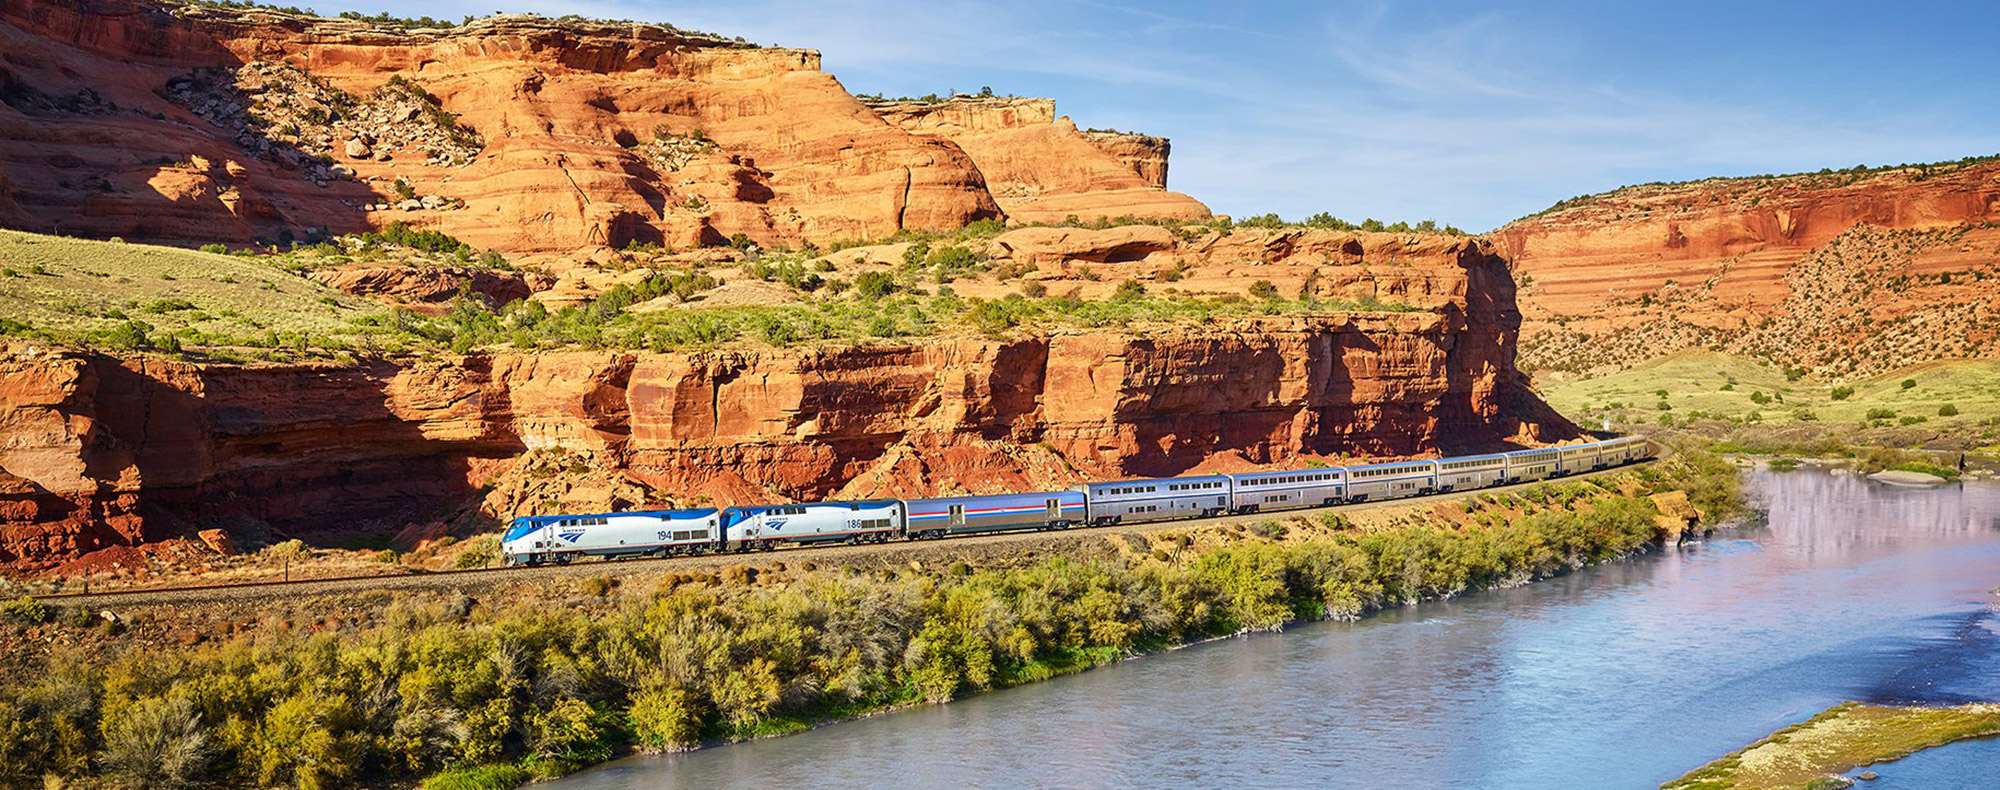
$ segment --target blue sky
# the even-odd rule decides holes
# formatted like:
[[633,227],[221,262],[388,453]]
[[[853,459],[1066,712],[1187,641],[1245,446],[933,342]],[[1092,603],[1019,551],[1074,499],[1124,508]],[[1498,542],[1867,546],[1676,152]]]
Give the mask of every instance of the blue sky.
[[[2000,6],[1985,2],[1526,2],[1497,7],[1475,2],[1018,2],[834,0],[444,0],[423,4],[421,13],[453,17],[504,10],[659,21],[778,45],[821,49],[824,67],[854,92],[914,95],[991,87],[1002,93],[1050,97],[1081,126],[1138,130],[1173,138],[1170,184],[1231,215],[1279,212],[1290,219],[1325,210],[1344,218],[1435,219],[1471,230],[1488,229],[1571,196],[1636,182],[1949,159],[2000,152]],[[418,13],[408,5],[367,1],[311,4],[320,11]]]

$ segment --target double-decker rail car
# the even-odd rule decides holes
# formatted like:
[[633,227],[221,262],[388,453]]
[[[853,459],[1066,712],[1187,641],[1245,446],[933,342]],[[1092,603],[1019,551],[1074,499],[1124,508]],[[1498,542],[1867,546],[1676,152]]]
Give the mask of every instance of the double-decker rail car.
[[1293,471],[1225,475],[1231,482],[1233,513],[1247,513],[1325,506],[1345,502],[1347,481],[1345,470],[1336,467]]
[[721,536],[719,510],[701,509],[526,517],[512,519],[502,539],[502,557],[507,564],[566,563],[586,554],[611,557],[641,555],[665,556],[698,553],[716,549]]
[[944,537],[950,535],[1025,529],[1063,529],[1087,520],[1087,503],[1084,493],[1071,490],[1018,494],[1005,494],[904,500],[906,508],[906,536],[912,539]]
[[1507,459],[1507,473],[1505,481],[1510,483],[1545,480],[1556,473],[1560,450],[1553,448],[1543,449],[1513,451],[1501,454]]
[[1090,524],[1096,525],[1204,517],[1229,512],[1231,496],[1230,482],[1227,477],[1218,475],[1181,478],[1145,479],[1079,485],[1074,490],[1087,496],[1087,510]]
[[1632,437],[1628,436],[1607,440],[1601,443],[1600,466],[1609,466],[1631,462],[1647,456],[1651,452],[1644,437]]
[[1421,495],[1435,491],[1437,487],[1437,461],[1412,461],[1380,464],[1346,468],[1348,500],[1353,501],[1376,500]]
[[1557,447],[1559,456],[1557,473],[1561,475],[1573,474],[1599,468],[1601,447],[1599,442]]
[[732,508],[722,511],[722,521],[725,532],[724,548],[740,551],[756,548],[770,549],[782,544],[807,544],[833,542],[881,542],[901,535],[904,527],[904,503],[898,499],[845,502],[817,502]]
[[1507,458],[1501,454],[1443,458],[1437,461],[1437,491],[1447,491],[1496,485],[1507,478]]

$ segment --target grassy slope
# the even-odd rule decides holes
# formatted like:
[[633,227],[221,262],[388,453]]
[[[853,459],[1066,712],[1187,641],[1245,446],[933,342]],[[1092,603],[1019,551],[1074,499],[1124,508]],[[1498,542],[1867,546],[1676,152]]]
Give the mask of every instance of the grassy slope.
[[[1612,375],[1557,383],[1544,389],[1547,400],[1564,414],[1593,423],[1603,415],[1624,423],[1658,419],[1657,403],[1666,400],[1677,417],[1698,410],[1722,418],[1745,418],[1756,412],[1768,423],[1792,420],[1794,411],[1803,407],[1825,422],[1862,422],[1870,409],[1887,408],[1902,416],[1921,416],[1937,421],[1939,408],[1949,403],[1959,411],[1959,419],[1975,422],[2000,416],[2000,361],[1958,361],[1923,363],[1880,376],[1844,383],[1855,388],[1853,396],[1835,401],[1831,394],[1836,384],[1806,381],[1788,382],[1779,368],[1746,358],[1708,351],[1691,351],[1658,359]],[[1755,391],[1775,398],[1762,406],[1751,400]],[[1913,388],[1903,389],[1900,383],[1909,378],[1917,382]],[[1664,400],[1656,392],[1664,388],[1668,393]],[[1733,390],[1721,389],[1734,380]],[[1607,408],[1622,402],[1623,409]]]
[[[346,317],[380,311],[380,307],[254,260],[169,247],[85,240],[0,230],[0,315],[61,335],[106,329],[121,323],[118,313],[168,331],[191,328],[215,334],[252,335],[270,330],[324,334],[341,328]],[[173,299],[187,300],[194,309],[163,309]]]
[[1916,751],[1970,738],[2000,734],[2000,705],[1986,704],[1944,708],[1900,708],[1843,703],[1662,786],[1664,790],[1790,790],[1845,786],[1834,775],[1858,766],[1896,760]]

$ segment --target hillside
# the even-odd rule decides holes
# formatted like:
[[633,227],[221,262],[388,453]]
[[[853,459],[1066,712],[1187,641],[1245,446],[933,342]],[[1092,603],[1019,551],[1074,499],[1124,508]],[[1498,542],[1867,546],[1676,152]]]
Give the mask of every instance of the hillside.
[[20,0],[0,10],[0,225],[29,231],[183,244],[278,242],[379,229],[399,221],[446,232],[477,247],[512,253],[570,253],[580,248],[648,243],[680,248],[721,244],[738,235],[769,246],[885,237],[904,230],[944,230],[1004,215],[988,181],[1040,184],[1060,201],[1027,214],[1204,216],[1201,204],[1163,190],[1163,180],[1135,176],[1128,145],[1095,146],[1071,126],[1043,122],[971,157],[950,135],[920,134],[886,120],[821,69],[817,51],[763,47],[659,25],[499,14],[447,29],[308,17],[276,11],[116,0]]
[[247,345],[162,316],[150,352],[30,325],[0,347],[0,560],[16,570],[49,569],[102,550],[179,551],[209,528],[250,546],[285,533],[322,545],[471,535],[513,515],[666,504],[733,503],[1065,486],[1081,480],[1563,441],[1577,432],[1526,390],[1511,361],[1518,318],[1505,262],[1485,241],[1440,235],[1136,226],[986,230],[826,253],[619,251],[524,300],[461,297],[433,316],[316,287],[375,251],[352,240],[275,256],[226,256],[99,242],[22,238],[23,246],[76,245],[76,257],[124,255],[266,270],[167,283],[157,295],[189,302],[170,316],[217,315],[274,282],[288,294],[327,294],[300,308],[298,341]]
[[1821,380],[1869,376],[1925,360],[1994,356],[2000,275],[2000,163],[1989,158],[1942,164],[1637,186],[1562,202],[1548,211],[1509,224],[1493,234],[1517,266],[1525,320],[1523,363],[1535,369],[1570,375],[1612,372],[1677,350],[1705,347],[1764,359]]

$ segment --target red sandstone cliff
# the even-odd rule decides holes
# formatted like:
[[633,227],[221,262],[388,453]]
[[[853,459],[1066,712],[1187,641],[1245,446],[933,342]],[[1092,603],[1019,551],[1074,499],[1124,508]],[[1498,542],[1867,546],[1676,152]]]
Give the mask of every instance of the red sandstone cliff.
[[950,140],[969,154],[985,176],[987,185],[1010,218],[1024,222],[1057,222],[1071,216],[1087,220],[1122,216],[1207,217],[1207,207],[1185,195],[1165,190],[1167,141],[1162,138],[1102,132],[1081,133],[1067,116],[1057,117],[1053,99],[959,96],[940,102],[906,101],[872,103],[871,107],[889,123],[919,135]]
[[[40,567],[102,547],[158,540],[241,516],[297,534],[390,533],[425,520],[503,517],[547,503],[524,498],[521,466],[538,453],[570,453],[615,479],[600,486],[600,506],[630,506],[634,481],[651,501],[711,502],[1029,488],[1123,475],[1175,473],[1199,466],[1295,463],[1298,455],[1414,454],[1568,438],[1575,430],[1524,388],[1511,362],[1518,317],[1505,262],[1485,243],[1458,239],[1316,232],[1245,233],[1169,244],[1155,254],[1218,255],[1239,266],[1323,268],[1312,280],[1368,289],[1421,310],[1252,319],[1197,329],[1170,325],[795,349],[748,347],[700,353],[575,352],[478,355],[441,361],[376,362],[353,367],[209,365],[8,347],[0,360],[0,558],[18,568]],[[1147,265],[1118,232],[1030,229],[1000,238],[1056,263],[1118,258],[1102,266]]]
[[2000,273],[2000,163],[1976,161],[1865,172],[1841,172],[1642,186],[1566,201],[1544,213],[1508,224],[1494,234],[1520,273],[1528,359],[1536,366],[1576,370],[1614,368],[1681,348],[1710,345],[1763,355],[1827,375],[1869,372],[1932,358],[1990,356],[2000,351],[1990,325],[2000,297],[1989,281]]
[[1017,207],[1019,220],[1106,216],[1206,216],[1201,203],[1164,189],[1166,144],[1157,137],[1082,135],[1045,102],[1015,124],[971,131],[887,123],[820,69],[817,51],[758,47],[660,26],[496,16],[447,30],[397,28],[260,11],[157,5],[138,0],[9,0],[0,17],[0,222],[19,229],[192,243],[348,232],[404,221],[446,231],[482,248],[534,252],[642,241],[685,247],[743,234],[768,244],[885,237],[901,229],[949,229]]

